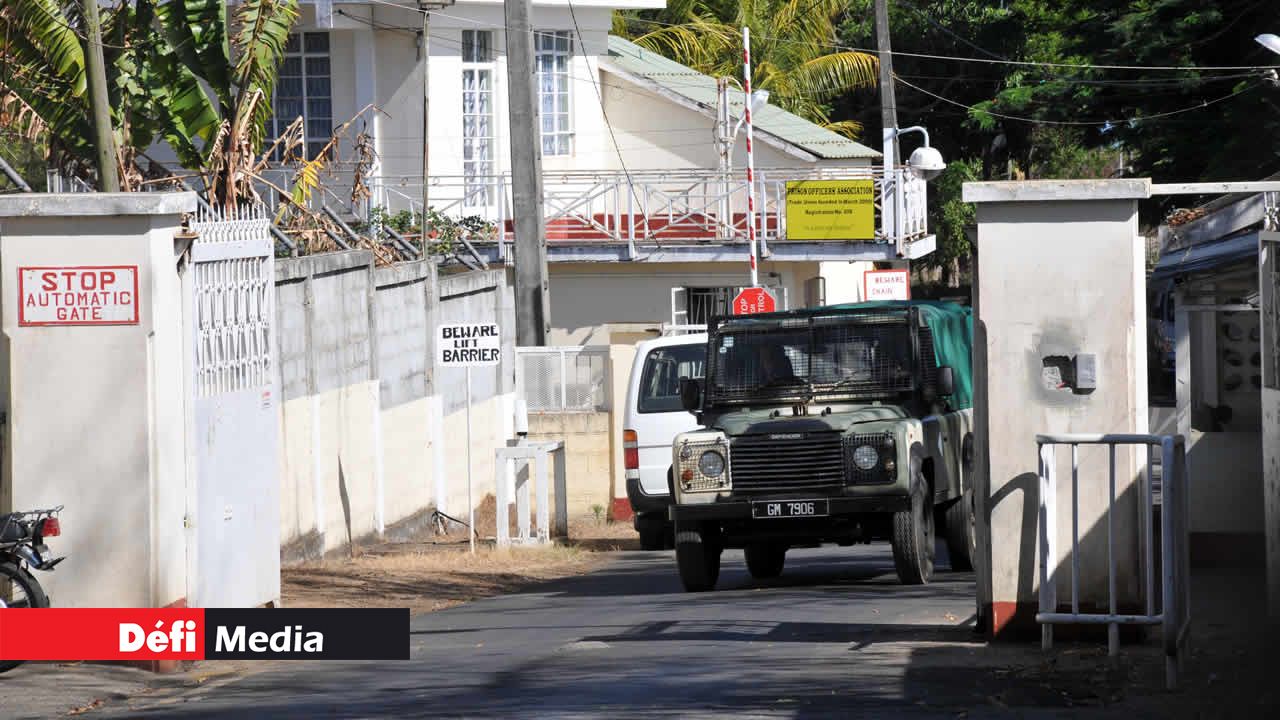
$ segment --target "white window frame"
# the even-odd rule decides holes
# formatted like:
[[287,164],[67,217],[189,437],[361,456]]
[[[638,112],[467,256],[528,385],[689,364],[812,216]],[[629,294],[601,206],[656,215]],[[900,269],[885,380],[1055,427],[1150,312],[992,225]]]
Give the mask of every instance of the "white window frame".
[[[303,124],[305,157],[312,160],[332,137],[334,100],[333,91],[332,38],[328,31],[303,31],[289,34],[289,43],[296,43],[296,49],[292,51],[286,50],[282,57],[282,63],[295,58],[299,64],[299,75],[281,76],[301,79],[301,95],[296,97],[301,100]],[[325,118],[316,116],[311,107],[312,101],[327,100],[329,104],[328,131],[324,133],[313,132],[311,126],[313,121],[318,122]],[[270,139],[278,138],[298,115],[286,116],[274,113],[267,133]],[[307,36],[322,35],[326,37],[326,49],[322,51],[307,51]],[[308,59],[325,58],[329,64],[328,73],[309,73]],[[311,91],[309,80],[325,78],[329,81],[329,93],[324,95]],[[277,107],[279,84],[277,80],[277,97],[273,97],[273,112]]]
[[[497,97],[495,85],[497,77],[494,55],[494,32],[490,30],[462,30],[462,120],[464,192],[463,205],[468,208],[487,209],[495,206],[497,191],[495,180],[499,153],[495,106]],[[487,96],[487,113],[468,111],[469,94],[476,94],[471,106],[478,109],[481,98]],[[488,134],[471,135],[473,127],[479,127],[483,118],[488,120]],[[469,50],[481,47],[485,50],[480,58],[470,56]],[[482,89],[479,80],[485,74],[488,78],[487,89]],[[477,159],[476,151],[487,150],[487,158]],[[475,77],[475,83],[468,85],[468,76]],[[468,123],[473,119],[477,122],[474,126]],[[482,38],[486,39],[484,43],[476,42]]]
[[[540,30],[534,32],[536,79],[537,83],[540,125],[540,145],[544,157],[572,155],[574,146],[572,71],[574,51],[572,32],[565,30]],[[553,69],[552,89],[548,92],[543,67],[548,58]],[[563,110],[556,109],[559,96],[564,98]],[[554,69],[563,60],[563,70]],[[550,47],[543,47],[549,41]],[[554,111],[548,113],[548,107]]]

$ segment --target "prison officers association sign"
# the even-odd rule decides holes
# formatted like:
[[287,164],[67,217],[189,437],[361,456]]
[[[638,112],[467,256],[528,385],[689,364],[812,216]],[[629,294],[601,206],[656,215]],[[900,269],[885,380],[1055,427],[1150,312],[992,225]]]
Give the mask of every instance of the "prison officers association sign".
[[501,364],[501,333],[498,325],[493,323],[478,323],[476,324],[445,324],[438,326],[437,339],[437,358],[439,366],[446,367],[490,366]]
[[790,181],[786,183],[786,239],[798,241],[871,241],[875,235],[874,181],[870,179],[849,180],[814,180]]

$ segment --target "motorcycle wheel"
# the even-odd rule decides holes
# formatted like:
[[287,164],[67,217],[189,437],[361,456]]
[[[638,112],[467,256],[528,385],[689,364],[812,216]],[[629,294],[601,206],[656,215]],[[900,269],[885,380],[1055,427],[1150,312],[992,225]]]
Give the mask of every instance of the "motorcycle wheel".
[[[5,608],[49,608],[48,598],[36,579],[24,569],[12,563],[0,563],[0,613]],[[23,660],[0,660],[0,674],[23,664]]]

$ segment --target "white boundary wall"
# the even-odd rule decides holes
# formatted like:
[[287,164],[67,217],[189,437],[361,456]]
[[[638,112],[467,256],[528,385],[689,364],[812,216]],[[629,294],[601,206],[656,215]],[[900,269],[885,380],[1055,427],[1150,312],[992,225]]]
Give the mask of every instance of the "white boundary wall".
[[514,316],[511,291],[504,271],[484,271],[437,279],[435,266],[427,261],[375,268],[369,251],[349,251],[277,261],[277,339],[282,402],[280,406],[281,551],[285,563],[313,559],[362,541],[373,541],[399,529],[411,530],[426,522],[433,506],[455,517],[466,516],[465,396],[464,370],[434,368],[434,327],[441,322],[497,322],[503,330],[503,365],[473,371],[473,467],[476,502],[492,492],[493,448],[504,445],[514,430]]

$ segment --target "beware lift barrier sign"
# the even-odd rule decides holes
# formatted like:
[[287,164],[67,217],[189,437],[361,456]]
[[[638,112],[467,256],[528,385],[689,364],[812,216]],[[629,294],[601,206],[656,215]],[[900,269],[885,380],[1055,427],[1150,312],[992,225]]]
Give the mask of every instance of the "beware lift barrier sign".
[[18,267],[19,326],[96,325],[130,325],[139,323],[138,270],[136,266],[90,266]]
[[501,364],[501,334],[498,325],[493,323],[476,323],[474,324],[445,324],[438,326],[437,347],[438,364],[443,367],[491,366]]

